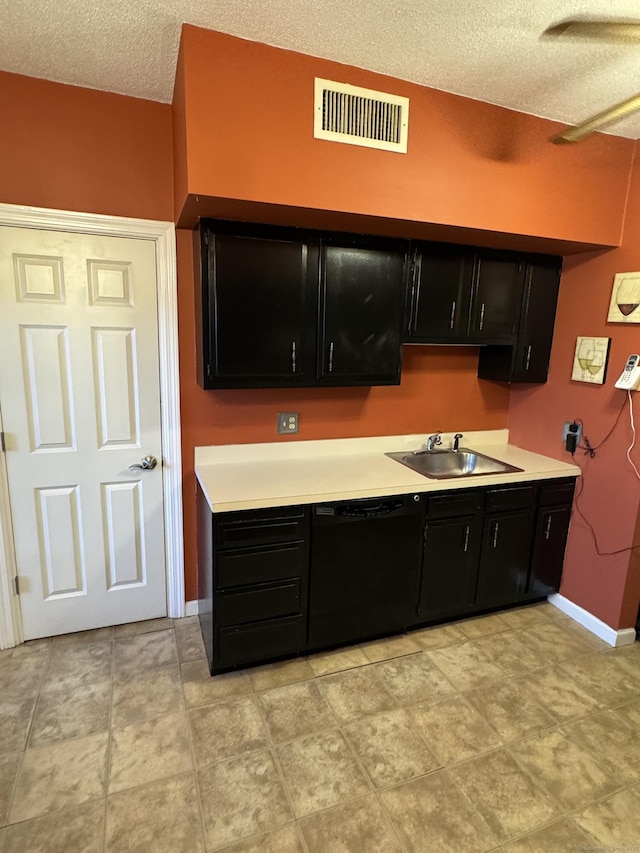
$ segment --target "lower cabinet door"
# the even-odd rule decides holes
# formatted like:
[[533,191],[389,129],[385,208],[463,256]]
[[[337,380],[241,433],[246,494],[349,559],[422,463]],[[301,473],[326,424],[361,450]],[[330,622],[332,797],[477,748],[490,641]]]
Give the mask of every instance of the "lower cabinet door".
[[482,525],[481,519],[477,517],[465,517],[455,519],[428,522],[426,528],[422,583],[420,596],[419,619],[423,621],[456,614],[462,614],[473,605],[475,596]]
[[560,586],[571,511],[568,506],[541,508],[538,512],[530,575],[526,593],[527,598],[543,598],[553,592],[557,592]]
[[524,596],[529,571],[533,522],[533,514],[531,510],[521,510],[486,517],[484,523],[480,563],[476,599],[476,607],[489,607],[515,603]]

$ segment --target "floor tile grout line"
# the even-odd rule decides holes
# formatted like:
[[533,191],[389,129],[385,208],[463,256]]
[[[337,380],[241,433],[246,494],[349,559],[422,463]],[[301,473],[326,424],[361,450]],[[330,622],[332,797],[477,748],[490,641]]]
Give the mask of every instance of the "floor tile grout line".
[[38,684],[38,689],[34,697],[34,701],[30,719],[24,744],[21,750],[17,750],[21,755],[19,766],[15,776],[9,799],[7,806],[6,817],[6,828],[11,825],[9,822],[22,774],[33,725],[38,704],[41,688],[48,673],[50,665],[51,647],[51,642],[47,643],[46,660]]
[[105,765],[104,819],[103,824],[103,839],[102,850],[107,851],[108,812],[110,781],[112,757],[112,749],[113,745],[112,732],[113,708],[115,684],[116,662],[115,629],[114,631],[112,645],[111,672],[111,686],[107,735],[107,749]]
[[[204,851],[207,851],[207,837],[202,802],[202,794],[199,777],[199,769],[196,760],[195,746],[191,724],[190,711],[184,686],[185,682],[182,678],[182,666],[179,660],[178,669],[183,699],[183,703],[190,748],[194,782],[196,795],[198,812],[200,819],[200,833]],[[178,646],[176,634],[176,648]]]
[[[253,700],[261,717],[262,723],[267,735],[269,745],[269,749],[283,790],[293,819],[294,824],[298,827],[298,823],[299,819],[296,813],[292,797],[286,779],[280,758],[277,750],[277,746],[274,742],[264,707],[258,696],[254,692]],[[307,843],[301,828],[298,828],[298,834],[302,839],[303,848],[305,853],[309,853]]]

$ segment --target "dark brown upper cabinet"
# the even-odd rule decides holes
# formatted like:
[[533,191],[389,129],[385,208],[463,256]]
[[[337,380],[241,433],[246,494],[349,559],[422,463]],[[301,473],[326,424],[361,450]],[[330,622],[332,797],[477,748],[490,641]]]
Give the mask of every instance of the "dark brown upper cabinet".
[[496,343],[514,343],[522,294],[524,263],[520,257],[509,253],[430,243],[417,243],[412,258],[411,282],[408,299],[407,343],[481,344]]
[[198,339],[198,382],[205,388],[255,388],[398,384],[400,380],[402,309],[407,251],[405,243],[269,226],[202,220],[194,238],[201,280],[196,288]]
[[516,343],[511,346],[488,346],[480,350],[478,373],[479,378],[508,382],[529,383],[543,383],[547,381],[562,263],[562,259],[554,256],[531,255],[526,260],[523,295]]
[[399,250],[397,242],[348,236],[325,237],[321,240],[320,263],[319,325],[317,375],[320,384],[340,384],[398,384],[400,380],[402,309],[406,252]]
[[409,294],[408,328],[405,340],[409,343],[466,343],[468,338],[469,312],[474,271],[474,252],[458,246],[422,243],[416,245],[412,256],[411,275]]

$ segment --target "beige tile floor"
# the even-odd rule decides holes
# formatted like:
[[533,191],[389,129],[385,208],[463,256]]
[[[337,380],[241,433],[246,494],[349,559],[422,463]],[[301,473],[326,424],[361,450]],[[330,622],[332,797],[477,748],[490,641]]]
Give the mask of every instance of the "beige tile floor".
[[394,853],[400,851],[539,853],[603,849],[640,849],[640,643],[614,651],[546,603],[293,661],[209,678],[197,619],[160,620],[39,641],[0,654],[0,853],[165,853],[224,851],[228,853]]

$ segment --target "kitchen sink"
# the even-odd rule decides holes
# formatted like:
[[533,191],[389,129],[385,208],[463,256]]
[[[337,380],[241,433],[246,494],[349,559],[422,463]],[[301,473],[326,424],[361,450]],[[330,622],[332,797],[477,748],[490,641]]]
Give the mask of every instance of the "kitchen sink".
[[467,448],[460,448],[456,450],[441,450],[386,453],[386,455],[420,474],[433,479],[444,479],[518,472],[524,470]]

